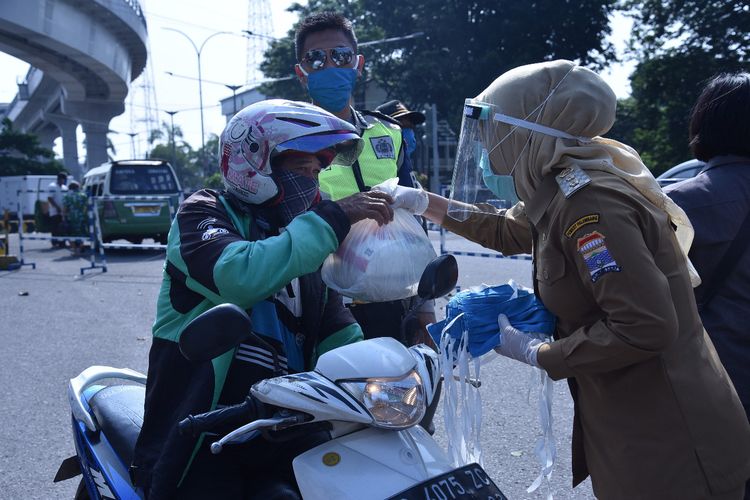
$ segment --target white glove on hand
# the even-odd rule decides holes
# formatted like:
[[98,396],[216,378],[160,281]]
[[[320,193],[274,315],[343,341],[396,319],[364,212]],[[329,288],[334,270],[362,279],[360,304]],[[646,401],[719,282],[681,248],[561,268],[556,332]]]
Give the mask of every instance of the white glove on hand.
[[500,331],[500,345],[494,348],[496,352],[509,358],[517,360],[535,367],[539,367],[537,360],[537,355],[539,348],[545,343],[540,340],[532,337],[522,332],[511,325],[506,315],[500,314],[498,317],[498,323]]
[[402,208],[416,215],[421,215],[427,210],[429,203],[429,197],[426,191],[419,189],[402,186],[397,184],[397,179],[390,179],[372,188],[374,190],[385,192],[391,196],[394,201],[392,205],[393,208]]

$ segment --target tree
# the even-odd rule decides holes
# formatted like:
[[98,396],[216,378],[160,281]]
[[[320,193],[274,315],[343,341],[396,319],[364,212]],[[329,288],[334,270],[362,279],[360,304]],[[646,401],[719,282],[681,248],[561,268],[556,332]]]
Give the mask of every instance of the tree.
[[675,52],[658,56],[639,63],[631,78],[632,96],[626,101],[620,101],[615,132],[608,135],[629,144],[641,153],[645,163],[656,175],[692,157],[688,147],[688,127],[691,110],[705,82],[718,72],[740,69],[715,58],[710,54],[700,50],[691,52]]
[[750,57],[750,10],[746,2],[734,2],[723,0],[626,0],[623,4],[635,21],[631,41],[631,51],[642,55],[643,60],[666,54],[685,54],[699,51],[728,64],[747,63]]
[[458,123],[464,98],[475,96],[503,72],[520,65],[561,58],[576,60],[585,65],[598,68],[614,57],[613,47],[603,39],[609,32],[608,16],[616,2],[609,0],[582,0],[567,2],[544,0],[533,2],[485,0],[426,0],[416,3],[396,3],[384,0],[362,0],[367,12],[383,29],[385,38],[423,31],[424,36],[400,43],[376,45],[372,47],[371,67],[375,80],[383,86],[390,96],[407,101],[413,106],[436,102],[439,111],[447,115],[454,126]]
[[688,126],[691,109],[705,82],[717,73],[747,70],[750,66],[750,10],[740,2],[728,2],[721,0],[628,0],[623,4],[635,21],[629,52],[639,62],[631,78],[632,98],[621,104],[618,120],[626,119],[624,124],[617,124],[611,135],[635,147],[655,174],[659,173],[691,157],[688,147]]
[[152,130],[149,134],[149,144],[153,146],[148,154],[148,158],[157,158],[169,161],[173,167],[183,188],[192,190],[202,186],[204,181],[198,161],[199,157],[197,152],[186,142],[182,140],[183,134],[180,127],[174,126],[174,148],[172,142],[172,129],[166,122],[162,122],[160,128]]
[[[566,2],[555,0],[539,0],[531,3],[518,0],[425,0],[407,3],[384,0],[358,0],[354,1],[311,0],[307,6],[293,5],[289,10],[302,16],[314,11],[326,9],[342,12],[353,22],[360,42],[400,36],[422,31],[422,36],[411,39],[379,44],[360,48],[366,59],[366,78],[372,78],[385,89],[389,97],[406,101],[413,109],[428,103],[436,103],[439,111],[456,126],[459,121],[464,98],[475,96],[502,72],[519,65],[559,58],[579,60],[583,64],[597,68],[615,57],[613,47],[604,40],[609,31],[608,16],[615,6],[615,0],[577,0]],[[266,53],[266,60],[261,67],[268,76],[288,76],[295,62],[291,30],[287,38],[274,43]],[[271,94],[299,98],[304,96],[296,82],[280,82],[267,87]]]
[[54,151],[40,146],[37,135],[19,132],[13,129],[12,122],[6,117],[2,121],[2,129],[0,133],[0,176],[21,175],[55,174],[64,170],[62,164],[54,159]]

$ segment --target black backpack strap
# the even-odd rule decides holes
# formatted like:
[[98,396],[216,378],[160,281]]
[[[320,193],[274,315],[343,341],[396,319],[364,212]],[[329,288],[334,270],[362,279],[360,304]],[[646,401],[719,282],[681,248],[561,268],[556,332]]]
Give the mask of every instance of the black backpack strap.
[[699,311],[705,309],[714,297],[726,279],[736,266],[750,243],[750,212],[748,212],[742,224],[726,252],[717,266],[711,280],[703,285],[703,293],[700,301],[698,304]]
[[363,178],[361,168],[357,159],[351,166],[354,177],[360,192],[365,192],[370,191],[371,187],[365,185]]

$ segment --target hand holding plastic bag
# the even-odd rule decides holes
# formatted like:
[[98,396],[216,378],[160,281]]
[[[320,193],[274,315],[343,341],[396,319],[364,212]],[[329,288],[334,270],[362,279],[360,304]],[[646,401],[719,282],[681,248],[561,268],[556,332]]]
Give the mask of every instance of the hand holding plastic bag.
[[398,185],[398,178],[391,178],[373,187],[372,190],[383,192],[391,196],[393,200],[392,208],[402,208],[416,215],[421,215],[427,210],[429,203],[429,197],[426,191],[422,189],[409,187]]
[[429,239],[412,214],[403,209],[395,209],[392,222],[379,226],[377,222],[371,219],[366,219],[354,224],[339,249],[325,260],[321,271],[324,282],[330,287],[344,295],[360,300],[371,302],[378,302],[402,299],[416,295],[419,280],[427,264],[437,256]]

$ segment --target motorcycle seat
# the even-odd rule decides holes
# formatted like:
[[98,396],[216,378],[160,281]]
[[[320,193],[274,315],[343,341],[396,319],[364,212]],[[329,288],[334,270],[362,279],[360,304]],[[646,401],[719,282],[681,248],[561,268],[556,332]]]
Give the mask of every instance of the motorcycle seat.
[[88,401],[96,420],[103,433],[112,446],[116,454],[122,459],[124,464],[128,467],[132,462],[135,445],[143,422],[145,391],[145,386],[139,385],[113,385],[100,390]]

